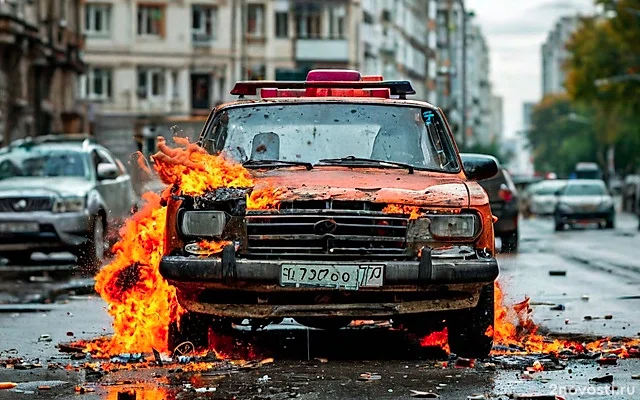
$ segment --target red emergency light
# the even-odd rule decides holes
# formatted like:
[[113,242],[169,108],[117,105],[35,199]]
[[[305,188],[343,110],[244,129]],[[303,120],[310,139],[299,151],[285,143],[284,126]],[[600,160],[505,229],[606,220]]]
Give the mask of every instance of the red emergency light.
[[325,82],[344,81],[361,81],[361,76],[360,72],[353,70],[327,69],[318,69],[316,70],[312,70],[308,72],[306,79],[307,82],[321,81]]
[[362,76],[358,71],[350,70],[313,70],[308,73],[306,81],[243,81],[237,82],[231,92],[232,95],[245,96],[253,96],[257,94],[259,89],[262,98],[287,97],[366,97],[389,98],[394,95],[403,98],[416,93],[409,81],[384,81],[382,76],[378,75]]

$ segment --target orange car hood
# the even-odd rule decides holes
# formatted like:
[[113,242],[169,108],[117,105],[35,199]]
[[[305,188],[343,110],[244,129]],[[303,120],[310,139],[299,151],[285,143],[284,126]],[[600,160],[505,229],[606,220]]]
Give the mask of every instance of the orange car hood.
[[266,171],[252,171],[258,182],[258,187],[270,187],[279,189],[279,197],[281,201],[294,200],[354,200],[384,203],[399,203],[409,205],[439,207],[464,208],[469,207],[469,191],[467,185],[458,175],[417,171],[412,175],[403,170],[392,170],[361,168],[317,167],[309,171],[300,168],[278,169]]

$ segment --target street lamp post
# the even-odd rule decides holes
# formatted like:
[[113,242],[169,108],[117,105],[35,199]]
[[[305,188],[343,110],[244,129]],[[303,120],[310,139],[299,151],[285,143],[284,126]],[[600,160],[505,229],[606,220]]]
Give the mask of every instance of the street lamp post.
[[464,150],[467,140],[466,136],[467,124],[467,52],[467,18],[464,0],[457,0],[462,16],[462,56],[461,75],[462,83],[461,81],[462,95],[462,108],[461,129],[462,133],[461,140],[461,146]]

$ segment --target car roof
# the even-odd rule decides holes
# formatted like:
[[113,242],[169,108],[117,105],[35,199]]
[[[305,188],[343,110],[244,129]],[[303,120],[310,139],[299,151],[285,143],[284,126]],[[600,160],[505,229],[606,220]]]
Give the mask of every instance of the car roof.
[[221,104],[214,108],[214,113],[220,110],[230,108],[251,105],[262,105],[275,104],[286,105],[327,103],[346,104],[386,105],[391,106],[409,106],[425,108],[437,109],[439,108],[427,102],[423,101],[404,99],[396,99],[365,97],[297,97],[293,98],[287,97],[280,97],[276,98],[241,99],[234,101]]
[[569,180],[567,181],[569,185],[586,185],[599,186],[603,186],[605,185],[603,180],[593,179],[572,179],[574,180]]
[[84,153],[88,153],[94,149],[106,149],[102,146],[94,142],[86,141],[75,141],[61,141],[47,142],[47,141],[39,143],[35,142],[27,142],[13,143],[9,146],[0,149],[0,154],[8,154],[16,150],[25,150],[37,148],[44,149],[64,150]]

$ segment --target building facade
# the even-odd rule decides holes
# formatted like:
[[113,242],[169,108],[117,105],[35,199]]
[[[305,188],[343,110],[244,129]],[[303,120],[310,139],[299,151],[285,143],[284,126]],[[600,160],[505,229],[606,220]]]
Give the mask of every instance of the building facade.
[[[417,98],[428,99],[429,13],[431,1],[409,0],[192,0],[171,1],[161,0],[85,0],[83,8],[87,48],[85,57],[89,67],[79,83],[79,92],[89,106],[93,129],[120,157],[132,151],[135,122],[159,120],[171,116],[206,115],[215,105],[232,99],[229,92],[235,81],[249,79],[284,80],[303,80],[309,70],[316,68],[347,68],[360,70],[367,74],[384,74],[386,79],[410,79],[416,88]],[[148,135],[167,134],[165,127],[160,130],[145,129]]]
[[553,29],[549,32],[546,40],[541,47],[542,63],[542,95],[565,92],[565,86],[566,74],[564,68],[569,56],[566,46],[572,35],[578,27],[579,19],[577,16],[566,16],[559,19],[556,23]]
[[436,3],[435,39],[436,43],[436,102],[446,113],[458,144],[468,147],[479,144],[488,144],[498,136],[496,132],[492,131],[494,125],[502,125],[502,122],[494,121],[492,98],[493,94],[490,76],[489,47],[480,27],[475,21],[473,12],[465,9],[463,1],[439,0]]
[[78,75],[85,71],[81,55],[84,40],[79,28],[80,14],[80,0],[65,1],[61,0],[8,0],[0,2],[0,126],[2,130],[2,143],[5,144],[13,140],[30,136],[61,132],[76,133],[84,131],[86,126],[85,111],[83,105],[76,102],[76,92],[75,87]]
[[501,96],[493,95],[491,97],[491,117],[490,138],[489,142],[498,142],[502,141],[503,137],[504,124],[503,105],[503,99]]

